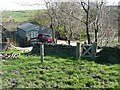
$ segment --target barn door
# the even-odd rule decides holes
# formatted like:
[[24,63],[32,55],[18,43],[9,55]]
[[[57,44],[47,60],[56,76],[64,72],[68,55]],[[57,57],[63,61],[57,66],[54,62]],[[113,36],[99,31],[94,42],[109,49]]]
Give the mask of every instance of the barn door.
[[29,37],[33,38],[37,37],[37,32],[35,31],[31,31],[31,35],[30,33],[31,36]]

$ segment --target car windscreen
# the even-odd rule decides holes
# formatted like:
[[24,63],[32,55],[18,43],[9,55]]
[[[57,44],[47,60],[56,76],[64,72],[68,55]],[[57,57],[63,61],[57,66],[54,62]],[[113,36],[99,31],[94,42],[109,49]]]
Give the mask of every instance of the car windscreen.
[[50,38],[51,38],[51,35],[44,35],[45,37]]

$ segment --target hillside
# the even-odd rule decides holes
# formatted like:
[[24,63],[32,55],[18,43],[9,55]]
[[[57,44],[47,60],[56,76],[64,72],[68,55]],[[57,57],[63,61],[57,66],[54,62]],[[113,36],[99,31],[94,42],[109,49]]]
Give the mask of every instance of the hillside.
[[3,23],[4,22],[8,22],[10,19],[15,22],[21,22],[28,21],[31,17],[32,19],[32,16],[38,11],[36,10],[27,10],[25,11],[6,11],[2,12]]

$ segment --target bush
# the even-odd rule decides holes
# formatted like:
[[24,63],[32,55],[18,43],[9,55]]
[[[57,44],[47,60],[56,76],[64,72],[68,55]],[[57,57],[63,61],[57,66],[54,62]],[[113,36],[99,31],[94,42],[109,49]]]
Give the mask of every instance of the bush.
[[105,63],[112,64],[120,64],[120,49],[116,47],[104,47],[98,54],[97,52],[97,56],[95,61],[99,63],[104,63],[107,64]]

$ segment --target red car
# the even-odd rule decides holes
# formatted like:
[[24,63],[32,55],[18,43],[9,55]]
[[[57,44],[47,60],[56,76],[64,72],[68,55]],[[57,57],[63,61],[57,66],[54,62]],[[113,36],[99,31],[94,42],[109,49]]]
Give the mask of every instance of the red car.
[[47,43],[53,43],[54,41],[54,40],[51,35],[47,34],[39,34],[38,37],[37,37],[40,42]]

